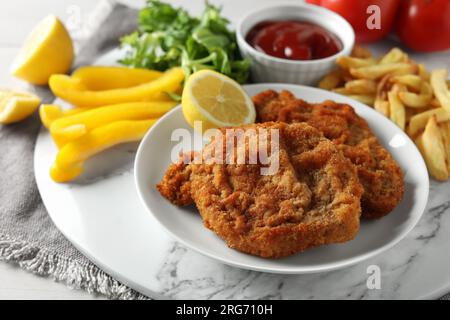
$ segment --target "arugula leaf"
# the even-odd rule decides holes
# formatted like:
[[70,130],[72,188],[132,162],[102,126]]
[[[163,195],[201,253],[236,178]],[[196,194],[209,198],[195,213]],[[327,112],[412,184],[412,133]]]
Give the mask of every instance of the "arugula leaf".
[[118,62],[133,67],[163,70],[176,66],[182,66],[187,78],[193,72],[203,69],[212,69],[234,78],[238,82],[243,83],[247,81],[249,72],[249,61],[241,58],[237,45],[234,32],[228,29],[229,21],[220,16],[220,8],[211,5],[207,2],[203,14],[198,18],[192,17],[184,10],[156,0],[148,0],[146,7],[140,11],[138,21],[138,30],[126,36],[121,39],[121,46],[126,48],[125,56]]

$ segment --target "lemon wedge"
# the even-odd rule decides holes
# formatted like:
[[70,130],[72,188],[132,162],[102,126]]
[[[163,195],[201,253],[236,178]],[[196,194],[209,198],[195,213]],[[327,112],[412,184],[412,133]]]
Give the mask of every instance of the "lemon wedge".
[[67,73],[72,65],[74,54],[73,44],[69,34],[60,20],[55,15],[50,15],[44,19],[35,27],[26,40],[24,45],[13,63],[10,70],[11,74],[30,83],[38,85],[43,85],[47,84],[50,76],[56,73]]
[[230,78],[217,72],[209,70],[201,70],[191,75],[185,85],[182,96],[182,111],[187,122],[194,127],[194,121],[201,121],[203,130],[222,127],[243,125],[253,123],[255,119],[256,114],[254,106],[251,100],[239,84]]
[[20,121],[31,115],[35,110],[39,107],[40,101],[39,97],[29,93],[7,90],[0,90],[0,124],[8,124]]

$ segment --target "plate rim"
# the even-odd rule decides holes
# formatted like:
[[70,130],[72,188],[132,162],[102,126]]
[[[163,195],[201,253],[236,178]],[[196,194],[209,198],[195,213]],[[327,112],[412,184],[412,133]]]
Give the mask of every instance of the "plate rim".
[[[326,264],[321,267],[279,268],[271,268],[261,267],[234,262],[215,254],[200,249],[173,232],[163,223],[159,219],[152,211],[148,205],[144,197],[144,190],[143,182],[138,174],[145,147],[149,138],[157,129],[159,124],[174,113],[180,112],[181,108],[180,104],[161,117],[150,129],[141,141],[137,150],[134,162],[134,181],[138,196],[145,209],[172,238],[189,248],[201,254],[225,264],[235,267],[243,269],[276,274],[311,274],[332,271],[348,267],[374,257],[392,248],[408,235],[416,226],[424,214],[428,202],[430,189],[429,184],[429,177],[424,160],[415,144],[408,135],[388,119],[370,107],[356,100],[323,89],[302,85],[279,83],[259,83],[243,85],[244,89],[249,88],[266,87],[270,86],[273,90],[278,90],[282,87],[287,89],[292,88],[310,90],[325,94],[329,97],[323,100],[336,98],[341,99],[344,97],[354,104],[359,106],[355,109],[361,108],[370,113],[374,114],[381,119],[396,132],[401,134],[413,147],[414,151],[419,154],[420,164],[415,164],[425,171],[424,177],[426,186],[425,193],[418,204],[419,205],[420,213],[405,230],[388,243],[379,248],[370,251],[344,260],[338,263]],[[268,90],[266,88],[261,90]]]

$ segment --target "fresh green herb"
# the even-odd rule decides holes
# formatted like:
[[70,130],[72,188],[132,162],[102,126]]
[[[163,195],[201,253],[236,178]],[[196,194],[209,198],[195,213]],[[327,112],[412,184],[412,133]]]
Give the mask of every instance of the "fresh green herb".
[[203,69],[212,69],[231,77],[240,83],[247,82],[249,71],[249,61],[241,59],[234,34],[228,28],[229,21],[220,16],[220,9],[206,2],[206,8],[200,18],[191,17],[186,11],[180,8],[175,8],[168,4],[155,0],[148,0],[145,8],[139,12],[138,30],[122,38],[121,45],[126,48],[125,57],[119,61],[126,65],[134,67],[162,70],[181,65],[187,77],[193,72]]

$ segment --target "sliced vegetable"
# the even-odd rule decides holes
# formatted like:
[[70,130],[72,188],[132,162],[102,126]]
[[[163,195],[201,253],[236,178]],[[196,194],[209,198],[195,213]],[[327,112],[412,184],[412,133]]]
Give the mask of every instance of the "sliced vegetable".
[[62,117],[71,115],[88,110],[84,108],[77,108],[66,110],[62,110],[58,105],[50,104],[42,104],[39,109],[39,114],[42,122],[44,126],[48,129],[54,121]]
[[181,68],[174,68],[167,71],[160,77],[153,81],[132,87],[98,91],[88,90],[82,83],[80,79],[75,79],[65,75],[55,75],[51,76],[49,83],[52,91],[55,95],[79,107],[95,107],[130,102],[157,100],[166,100],[170,98],[163,92],[175,92],[179,89],[184,78],[184,74]]
[[142,120],[156,118],[161,116],[175,106],[178,102],[137,102],[133,103],[127,103],[97,108],[57,119],[51,124],[50,131],[56,144],[61,147],[70,141],[79,137],[94,129],[116,121],[129,120]]
[[95,129],[83,136],[65,145],[59,152],[53,165],[50,170],[50,174],[53,180],[57,182],[65,182],[73,180],[81,174],[83,170],[83,163],[89,158],[98,153],[115,145],[127,142],[138,141],[143,137],[148,130],[156,121],[156,119],[133,121],[122,121],[114,122],[104,126]]
[[101,90],[106,90],[122,88],[128,88],[152,81],[162,76],[163,73],[158,71],[138,68],[119,67],[111,66],[84,66],[77,69],[72,73],[71,77],[75,79],[79,79],[87,89],[96,91]]

